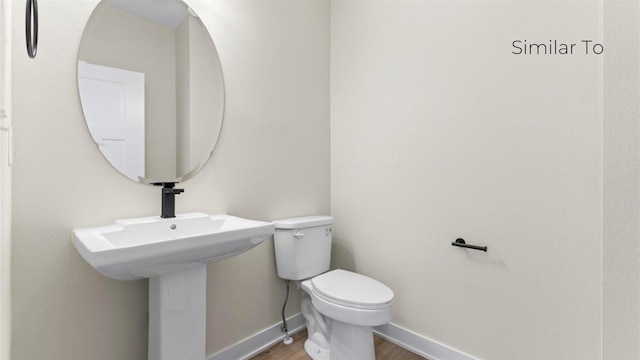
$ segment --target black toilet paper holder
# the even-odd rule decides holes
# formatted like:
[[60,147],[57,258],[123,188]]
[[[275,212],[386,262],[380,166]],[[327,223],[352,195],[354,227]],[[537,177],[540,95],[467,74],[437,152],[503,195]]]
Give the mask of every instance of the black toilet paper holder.
[[459,247],[465,248],[482,251],[487,252],[488,249],[487,246],[481,246],[466,244],[465,240],[461,238],[459,238],[452,242],[451,245]]

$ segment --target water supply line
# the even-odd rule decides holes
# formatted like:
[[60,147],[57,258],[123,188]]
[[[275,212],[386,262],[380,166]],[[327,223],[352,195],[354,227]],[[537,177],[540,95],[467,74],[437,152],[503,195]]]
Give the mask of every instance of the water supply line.
[[289,336],[287,324],[285,315],[285,311],[289,295],[290,289],[290,282],[289,280],[285,280],[285,284],[286,292],[284,303],[282,309],[281,316],[282,314],[282,321],[283,325],[281,327],[281,331],[285,333],[285,338],[284,336],[283,342],[285,345],[289,345],[293,343],[293,339]]

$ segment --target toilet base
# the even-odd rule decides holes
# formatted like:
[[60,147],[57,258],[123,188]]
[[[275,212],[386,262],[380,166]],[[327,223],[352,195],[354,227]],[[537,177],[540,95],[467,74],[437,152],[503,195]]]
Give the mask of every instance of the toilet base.
[[313,360],[330,360],[330,351],[319,346],[315,343],[309,339],[307,339],[304,344],[304,349],[308,356]]
[[308,356],[313,360],[375,360],[375,353],[372,328],[368,326],[358,326],[338,321],[334,319],[331,323],[331,330],[330,349],[323,348],[308,338],[304,344],[304,349]]
[[330,354],[330,360],[375,360],[375,353],[372,326],[359,326],[338,321],[333,319],[331,325]]

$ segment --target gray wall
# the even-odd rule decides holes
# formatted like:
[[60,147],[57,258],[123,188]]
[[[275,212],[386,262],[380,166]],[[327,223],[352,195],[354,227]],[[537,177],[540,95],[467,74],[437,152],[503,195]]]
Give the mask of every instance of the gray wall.
[[[332,3],[331,32],[331,205],[335,223],[336,264],[380,279],[395,291],[394,323],[481,359],[499,360],[572,359],[599,359],[601,339],[602,201],[602,56],[515,56],[510,45],[516,38],[548,42],[550,38],[580,43],[581,39],[601,40],[601,5],[596,2],[525,1],[337,1]],[[489,247],[488,253],[466,251],[449,245],[458,237]]]
[[604,38],[608,47],[603,69],[603,122],[604,152],[603,263],[603,360],[636,360],[640,355],[640,241],[640,130],[640,7],[638,1],[603,1],[603,22]]

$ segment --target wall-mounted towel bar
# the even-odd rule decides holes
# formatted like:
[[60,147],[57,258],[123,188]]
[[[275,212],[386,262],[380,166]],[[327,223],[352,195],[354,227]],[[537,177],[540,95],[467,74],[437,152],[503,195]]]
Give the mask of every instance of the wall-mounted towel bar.
[[454,241],[456,242],[452,242],[451,245],[459,247],[467,248],[475,250],[479,250],[482,251],[487,252],[488,249],[487,246],[482,246],[472,245],[466,244],[465,240],[461,238],[459,238]]

